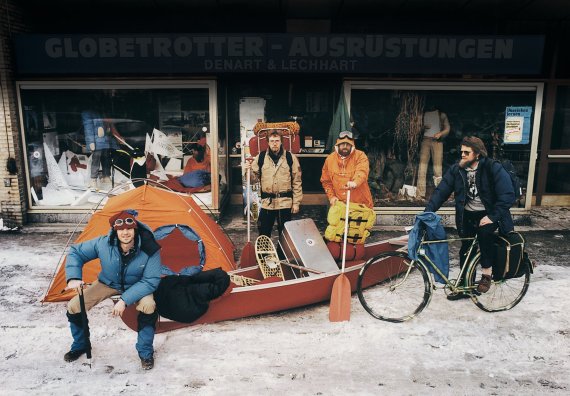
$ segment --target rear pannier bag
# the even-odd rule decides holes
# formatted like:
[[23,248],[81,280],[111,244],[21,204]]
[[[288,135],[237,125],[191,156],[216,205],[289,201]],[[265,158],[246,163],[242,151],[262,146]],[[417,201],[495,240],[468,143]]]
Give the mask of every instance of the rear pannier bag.
[[504,235],[498,235],[495,243],[496,249],[496,256],[493,267],[493,279],[498,280],[521,277],[525,274],[529,259],[525,260],[524,250],[525,246],[525,241],[523,237],[520,233],[514,231]]

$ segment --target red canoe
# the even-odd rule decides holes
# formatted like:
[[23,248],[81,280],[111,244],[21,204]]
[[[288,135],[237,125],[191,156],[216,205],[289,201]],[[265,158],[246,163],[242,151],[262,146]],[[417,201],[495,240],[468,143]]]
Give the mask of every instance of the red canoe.
[[[229,275],[236,275],[259,280],[259,282],[249,286],[239,286],[232,282],[224,295],[217,299],[212,301],[207,312],[197,320],[191,323],[174,322],[164,318],[160,318],[156,331],[159,333],[196,325],[223,321],[282,311],[327,301],[329,301],[333,284],[341,271],[326,272],[317,274],[313,273],[309,276],[295,278],[295,273],[298,277],[300,272],[284,267],[285,280],[275,277],[264,279],[258,266],[229,271]],[[407,243],[404,239],[392,239],[365,245],[365,260],[347,261],[345,273],[350,282],[352,292],[356,292],[356,284],[359,272],[366,260],[383,252],[398,249]],[[124,313],[122,319],[133,330],[137,331],[137,311],[131,306]],[[377,280],[381,280],[391,275],[378,266]]]

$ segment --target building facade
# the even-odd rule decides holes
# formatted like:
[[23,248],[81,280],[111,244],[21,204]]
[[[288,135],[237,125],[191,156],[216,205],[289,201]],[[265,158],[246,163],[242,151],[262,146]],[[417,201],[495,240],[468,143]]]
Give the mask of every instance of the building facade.
[[[398,216],[415,214],[421,209],[444,171],[458,159],[458,144],[465,135],[481,136],[493,158],[513,162],[524,191],[513,212],[524,215],[534,205],[570,205],[570,57],[564,50],[564,43],[570,36],[570,6],[563,2],[529,1],[523,7],[512,2],[467,2],[451,6],[436,2],[361,2],[357,5],[337,1],[294,3],[244,1],[236,3],[197,1],[186,5],[167,0],[137,4],[119,1],[84,2],[30,0],[1,4],[2,38],[0,65],[3,116],[0,120],[0,163],[2,217],[18,225],[30,222],[68,222],[104,204],[109,189],[116,193],[147,176],[181,191],[192,191],[198,203],[216,213],[229,202],[241,203],[243,186],[241,163],[253,146],[263,144],[256,133],[256,123],[297,123],[300,130],[284,143],[300,157],[306,204],[326,203],[319,181],[320,169],[339,128],[350,128],[357,138],[357,147],[367,152],[371,165],[370,182],[376,210],[385,223],[398,223]],[[434,133],[445,131],[433,150]]]

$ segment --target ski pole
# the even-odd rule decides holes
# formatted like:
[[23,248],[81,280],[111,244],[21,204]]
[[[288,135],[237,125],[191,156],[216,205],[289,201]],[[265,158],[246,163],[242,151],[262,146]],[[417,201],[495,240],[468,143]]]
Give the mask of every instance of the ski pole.
[[83,289],[83,284],[78,289],[79,299],[80,303],[81,315],[82,325],[84,330],[84,334],[86,346],[86,354],[88,361],[89,367],[92,368],[91,361],[92,356],[91,351],[90,334],[89,330],[87,312],[86,312],[84,296]]

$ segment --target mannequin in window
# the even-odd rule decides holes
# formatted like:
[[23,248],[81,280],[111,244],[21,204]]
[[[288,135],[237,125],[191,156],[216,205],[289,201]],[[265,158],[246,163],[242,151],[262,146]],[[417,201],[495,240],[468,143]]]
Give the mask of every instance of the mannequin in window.
[[433,165],[433,180],[436,187],[442,179],[443,147],[443,141],[450,131],[450,124],[447,115],[441,111],[434,105],[427,106],[423,114],[423,137],[421,141],[419,160],[417,195],[419,199],[425,199],[426,193],[426,178],[430,157]]
[[192,151],[193,153],[185,165],[183,175],[179,179],[180,183],[185,187],[190,188],[202,187],[211,184],[211,151],[209,146],[206,142],[206,135],[202,133],[197,138],[197,142],[193,144]]
[[[90,174],[91,180],[88,188],[96,188],[111,189],[111,161],[112,151],[119,148],[118,144],[112,135],[111,127],[107,124],[99,113],[93,110],[84,110],[81,114],[85,137],[85,141],[89,152],[91,152],[91,167]],[[98,184],[98,173],[101,166],[101,179]]]

